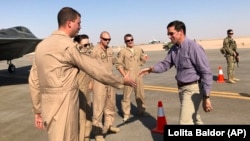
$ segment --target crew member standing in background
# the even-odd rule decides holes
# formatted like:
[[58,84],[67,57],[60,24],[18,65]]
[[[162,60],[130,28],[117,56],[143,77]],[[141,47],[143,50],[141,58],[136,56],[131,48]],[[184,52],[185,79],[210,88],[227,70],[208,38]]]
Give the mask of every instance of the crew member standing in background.
[[124,41],[126,45],[126,47],[120,50],[117,55],[116,67],[122,76],[124,76],[128,73],[130,73],[130,75],[137,83],[137,87],[135,87],[125,86],[123,90],[123,98],[121,103],[122,107],[123,115],[123,122],[127,121],[130,117],[131,107],[131,102],[130,98],[133,91],[134,91],[135,95],[136,105],[137,103],[138,115],[141,116],[149,116],[150,114],[146,112],[145,95],[144,90],[144,86],[142,77],[138,76],[142,66],[146,63],[147,57],[144,53],[144,52],[141,47],[134,46],[134,39],[132,35],[133,34],[126,34],[124,37]]
[[[225,56],[227,63],[227,68],[228,82],[234,84],[237,82],[235,81],[240,81],[240,79],[236,78],[235,75],[235,67],[236,59],[240,60],[239,59],[239,56],[236,54],[238,53],[237,50],[237,46],[236,42],[233,38],[233,34],[234,34],[232,29],[228,29],[227,32],[227,36],[223,41],[223,47],[225,50]],[[237,56],[238,58],[236,58]]]
[[[93,132],[95,136],[96,141],[103,141],[105,140],[103,135],[109,132],[115,133],[119,132],[119,128],[113,126],[114,119],[116,111],[116,105],[115,103],[116,97],[115,91],[113,87],[109,85],[106,85],[95,80],[93,82]],[[93,50],[92,57],[96,58],[105,68],[106,69],[110,71],[113,71],[113,65],[114,61],[113,56],[113,49],[108,46],[111,40],[110,33],[106,31],[102,31],[100,35],[100,41],[97,45]],[[101,71],[103,70],[98,70]]]
[[[92,128],[92,100],[91,96],[92,88],[92,78],[86,73],[80,70],[79,69],[78,78],[78,82],[80,91],[79,92],[79,136],[79,141],[89,141]],[[91,56],[93,48],[90,43],[88,35],[84,34],[80,35],[77,35],[73,40],[81,44],[81,51],[87,55]]]

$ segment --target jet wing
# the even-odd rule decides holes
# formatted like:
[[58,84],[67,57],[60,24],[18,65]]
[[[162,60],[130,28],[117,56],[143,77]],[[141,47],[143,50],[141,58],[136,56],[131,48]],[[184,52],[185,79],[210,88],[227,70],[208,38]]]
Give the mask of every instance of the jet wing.
[[37,45],[42,39],[30,38],[20,38],[22,39],[14,38],[0,38],[0,61],[3,60],[11,60],[22,57],[24,55],[29,53],[34,52]]
[[15,26],[17,27],[13,27],[5,29],[0,29],[0,61],[5,60],[7,60],[7,62],[9,65],[8,71],[12,73],[13,72],[15,71],[15,65],[10,62],[14,59],[19,58],[26,54],[33,52],[34,52],[37,45],[43,39],[38,39],[27,27],[21,26]]

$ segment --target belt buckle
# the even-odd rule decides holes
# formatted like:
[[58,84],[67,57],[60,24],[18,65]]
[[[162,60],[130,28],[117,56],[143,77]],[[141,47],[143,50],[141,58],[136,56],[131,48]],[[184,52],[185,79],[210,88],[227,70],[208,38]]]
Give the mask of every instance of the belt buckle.
[[184,86],[184,83],[180,82],[177,82],[178,87],[180,87]]
[[197,81],[193,81],[193,82],[184,83],[180,82],[177,82],[178,87],[182,87],[187,85],[196,84],[197,84]]

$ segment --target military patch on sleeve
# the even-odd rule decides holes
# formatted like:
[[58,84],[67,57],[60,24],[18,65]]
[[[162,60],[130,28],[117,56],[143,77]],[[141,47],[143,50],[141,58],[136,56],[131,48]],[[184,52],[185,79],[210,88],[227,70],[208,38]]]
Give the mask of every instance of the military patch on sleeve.
[[88,50],[81,45],[80,44],[76,44],[75,48],[76,46],[76,48],[79,52],[80,53],[87,53]]
[[76,44],[75,46],[78,51],[81,52],[83,47],[79,44]]

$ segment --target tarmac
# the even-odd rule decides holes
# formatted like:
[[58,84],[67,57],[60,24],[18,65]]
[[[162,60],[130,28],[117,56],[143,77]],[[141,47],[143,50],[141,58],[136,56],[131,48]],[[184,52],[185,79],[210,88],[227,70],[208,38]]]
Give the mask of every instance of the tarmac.
[[[121,108],[122,90],[117,90],[116,102],[117,108],[117,113],[115,118],[114,125],[120,128],[120,132],[116,134],[107,134],[105,137],[107,141],[163,141],[163,134],[152,132],[152,129],[156,127],[157,120],[158,102],[162,100],[165,117],[168,125],[178,125],[179,111],[180,106],[177,91],[175,77],[175,68],[173,68],[167,72],[159,74],[151,74],[143,77],[144,78],[147,112],[151,114],[149,117],[139,117],[135,114],[137,113],[134,95],[131,96],[132,116],[130,120],[124,123],[122,120]],[[1,61],[0,64],[0,132],[0,141],[47,141],[47,135],[45,130],[39,130],[34,127],[34,118],[31,109],[31,99],[29,93],[28,84],[27,80],[31,66],[33,55],[29,54],[12,61],[16,66],[16,73],[9,73],[6,61]],[[226,83],[217,83],[216,81],[218,77],[218,67],[221,66],[223,70],[224,76],[226,79],[226,60],[220,53],[218,49],[206,50],[211,65],[211,69],[214,75],[213,78],[214,81],[212,86],[211,97],[212,104],[214,109],[209,113],[205,113],[201,107],[200,115],[206,125],[250,125],[250,109],[250,94],[249,90],[250,82],[249,72],[250,66],[250,58],[249,60],[250,49],[245,48],[243,49],[239,49],[240,55],[240,62],[239,67],[236,68],[236,75],[241,81],[235,84]],[[150,66],[163,59],[167,52],[163,50],[161,51],[151,51],[147,52],[149,59],[144,67]],[[92,136],[90,141],[94,141],[94,137]]]

